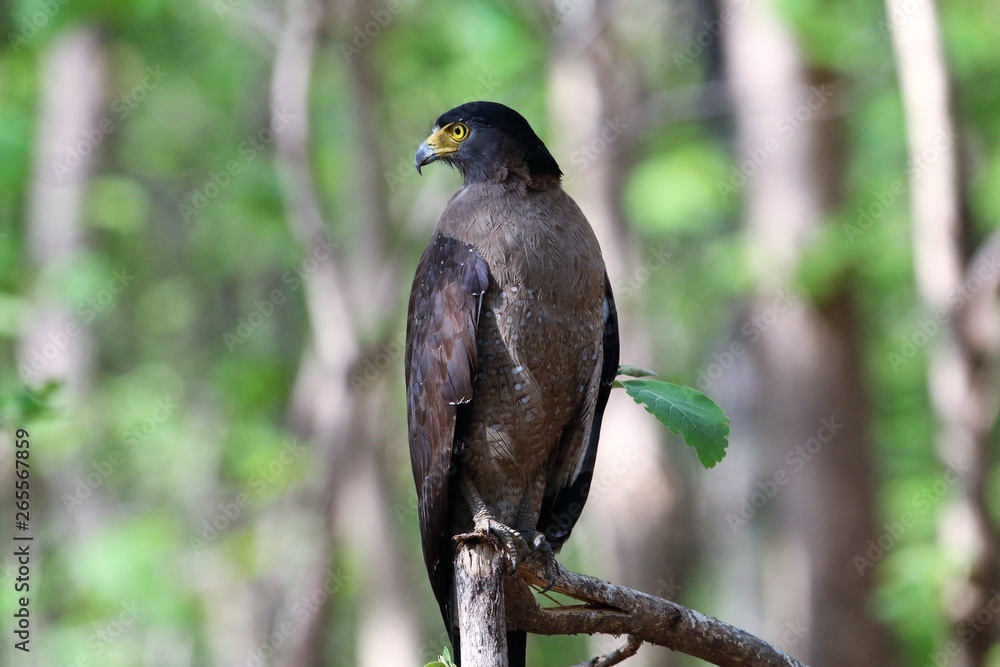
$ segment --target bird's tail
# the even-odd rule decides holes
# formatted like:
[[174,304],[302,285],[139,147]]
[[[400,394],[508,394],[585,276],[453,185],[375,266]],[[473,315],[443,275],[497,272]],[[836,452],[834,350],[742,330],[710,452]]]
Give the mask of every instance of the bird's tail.
[[432,575],[432,587],[438,602],[448,637],[452,645],[452,656],[456,665],[461,665],[461,654],[459,626],[457,615],[456,603],[454,597],[454,573],[453,558],[449,558],[440,563]]
[[526,667],[526,643],[527,633],[523,631],[507,631],[508,659],[509,667]]

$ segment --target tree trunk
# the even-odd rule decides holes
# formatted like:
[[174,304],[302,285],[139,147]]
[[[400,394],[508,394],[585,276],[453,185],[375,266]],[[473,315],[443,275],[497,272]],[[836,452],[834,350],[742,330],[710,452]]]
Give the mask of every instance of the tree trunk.
[[[100,147],[80,152],[79,163],[72,167],[66,158],[100,122],[100,112],[105,93],[105,64],[96,30],[85,28],[63,34],[53,42],[44,58],[37,148],[26,222],[29,254],[35,269],[41,276],[80,259],[86,244],[82,219],[84,191]],[[22,379],[29,388],[52,378],[65,382],[71,391],[78,394],[89,384],[92,360],[91,335],[69,306],[39,286],[34,293],[34,310],[21,337],[18,358]]]
[[[838,79],[826,73],[806,70],[793,39],[767,2],[750,4],[731,2],[722,5],[731,18],[724,28],[726,63],[736,114],[738,166],[746,179],[740,193],[744,197],[747,233],[759,295],[750,310],[747,344],[755,409],[735,408],[733,432],[755,433],[760,463],[754,485],[744,489],[743,499],[750,499],[748,526],[767,544],[759,586],[766,624],[763,635],[777,638],[816,665],[892,665],[888,634],[871,616],[868,603],[874,578],[860,576],[853,562],[876,532],[871,446],[850,276],[837,276],[828,296],[813,304],[795,290],[794,281],[803,253],[825,214],[836,208],[843,168],[838,126],[828,119],[836,115]],[[791,133],[781,131],[781,120],[791,116],[800,122]],[[767,157],[750,169],[748,160],[763,150]],[[776,526],[766,526],[766,515],[780,518]]]
[[[357,222],[345,226],[351,235],[343,239],[331,239],[320,206],[310,161],[309,89],[320,30],[327,17],[342,19],[344,33],[370,19],[371,4],[365,0],[349,3],[293,0],[286,7],[286,19],[276,51],[272,88],[272,110],[287,109],[292,121],[275,136],[289,225],[304,254],[326,257],[303,279],[311,335],[288,410],[296,430],[315,441],[322,451],[321,492],[312,499],[315,504],[303,510],[318,515],[327,534],[310,545],[318,552],[312,570],[301,579],[308,585],[324,581],[343,566],[334,563],[333,550],[340,543],[365,556],[350,573],[360,578],[365,600],[355,626],[354,665],[415,664],[419,662],[417,615],[409,608],[405,562],[392,523],[387,448],[401,445],[387,432],[380,409],[385,382],[357,384],[356,369],[379,350],[364,348],[361,332],[387,330],[386,313],[394,313],[397,263],[387,256],[388,218],[383,166],[373,120],[377,88],[368,66],[367,50],[344,62],[351,85],[347,98],[366,157],[356,162]],[[336,596],[328,595],[308,616],[304,630],[284,653],[285,663],[299,667],[327,664],[330,607]],[[348,647],[338,647],[338,654],[349,655]],[[377,289],[391,283],[394,290]],[[341,59],[340,49],[330,51]]]
[[505,566],[496,548],[488,543],[466,543],[459,548],[456,558],[455,583],[459,619],[462,656],[462,667],[508,667],[506,634],[506,619],[503,586]]
[[[942,522],[968,527],[955,532],[970,557],[963,579],[952,583],[957,601],[949,609],[958,630],[955,642],[959,666],[976,667],[987,665],[988,652],[1000,636],[1000,618],[993,611],[1000,586],[1000,534],[989,510],[988,477],[995,463],[992,440],[998,406],[996,372],[1000,339],[996,311],[996,294],[1000,271],[1000,244],[994,236],[976,255],[965,250],[976,246],[961,176],[956,127],[951,112],[951,85],[941,39],[936,4],[930,1],[913,6],[898,0],[886,0],[888,17],[907,16],[906,21],[889,21],[903,98],[910,158],[913,169],[909,170],[916,280],[922,300],[935,322],[941,322],[942,333],[933,337],[928,382],[933,405],[940,425],[937,448],[945,464],[959,473],[960,496],[942,515]],[[955,521],[955,517],[968,517],[968,521]]]

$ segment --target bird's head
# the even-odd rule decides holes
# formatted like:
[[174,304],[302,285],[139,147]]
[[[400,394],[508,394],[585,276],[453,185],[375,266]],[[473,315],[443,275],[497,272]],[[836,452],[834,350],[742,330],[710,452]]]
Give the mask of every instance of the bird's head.
[[432,162],[441,160],[455,167],[461,172],[466,183],[478,182],[504,177],[511,173],[518,173],[533,179],[548,177],[558,179],[562,173],[555,160],[524,118],[516,111],[499,103],[480,101],[464,104],[440,115],[430,136],[419,147],[415,156],[415,164],[419,174],[422,167]]

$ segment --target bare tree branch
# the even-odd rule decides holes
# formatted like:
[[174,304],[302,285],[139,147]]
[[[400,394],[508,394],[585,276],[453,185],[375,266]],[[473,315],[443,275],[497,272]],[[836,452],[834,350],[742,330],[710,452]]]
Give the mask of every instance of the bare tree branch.
[[624,646],[605,655],[596,657],[584,663],[581,663],[574,667],[611,667],[636,654],[643,641],[630,636]]
[[[702,659],[721,667],[805,667],[802,663],[753,635],[719,620],[670,601],[558,567],[558,574],[552,590],[584,603],[580,605],[541,608],[529,586],[541,586],[546,581],[539,563],[534,558],[522,563],[515,575],[501,575],[503,564],[494,546],[488,542],[462,543],[456,556],[456,589],[462,634],[464,667],[506,666],[506,645],[502,622],[498,625],[498,593],[503,595],[507,621],[513,626],[531,633],[548,635],[597,634],[630,635],[630,641],[621,651],[635,653],[640,642],[652,643]],[[584,664],[613,665],[617,662],[609,655]]]

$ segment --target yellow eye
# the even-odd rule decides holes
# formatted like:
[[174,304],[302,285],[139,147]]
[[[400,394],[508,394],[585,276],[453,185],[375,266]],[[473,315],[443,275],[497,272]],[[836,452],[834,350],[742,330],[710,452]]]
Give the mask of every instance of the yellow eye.
[[464,141],[468,136],[470,131],[468,126],[464,123],[460,122],[456,122],[449,126],[448,130],[452,139],[459,142]]

